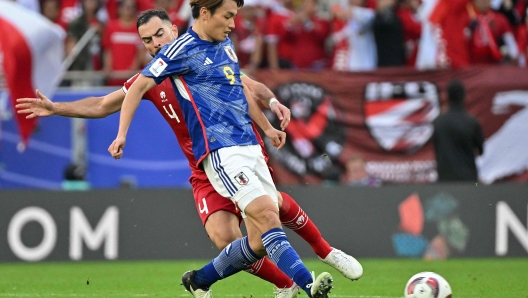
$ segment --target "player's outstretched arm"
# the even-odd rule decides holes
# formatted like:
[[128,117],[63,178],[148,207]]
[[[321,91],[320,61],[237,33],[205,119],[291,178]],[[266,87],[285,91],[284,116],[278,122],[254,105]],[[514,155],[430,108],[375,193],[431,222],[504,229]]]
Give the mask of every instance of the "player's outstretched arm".
[[251,94],[257,101],[260,107],[269,108],[278,118],[281,122],[281,128],[284,132],[290,121],[291,114],[290,109],[280,103],[276,98],[272,91],[266,86],[262,83],[254,80],[250,78],[246,75],[241,77],[244,87],[248,89]]
[[36,98],[19,98],[15,107],[18,114],[28,114],[26,118],[44,117],[54,115],[79,118],[102,118],[119,111],[125,95],[120,89],[102,97],[90,97],[71,102],[53,102],[38,90],[36,90]]
[[156,85],[155,80],[140,74],[129,89],[122,104],[120,118],[118,133],[116,138],[108,148],[109,153],[115,158],[117,159],[121,158],[126,141],[126,136],[135,112],[144,94]]

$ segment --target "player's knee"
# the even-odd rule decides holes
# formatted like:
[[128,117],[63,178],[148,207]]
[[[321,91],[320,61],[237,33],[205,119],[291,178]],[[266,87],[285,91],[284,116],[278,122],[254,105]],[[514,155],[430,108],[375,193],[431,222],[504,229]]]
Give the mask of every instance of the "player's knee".
[[278,211],[274,208],[273,209],[269,208],[266,208],[260,212],[257,220],[265,227],[265,230],[269,230],[274,228],[281,227],[281,223],[278,215]]
[[227,246],[229,244],[239,238],[243,235],[240,233],[231,232],[227,231],[215,231],[211,233],[209,233],[209,236],[212,241],[219,250],[221,250]]
[[243,236],[240,230],[238,217],[237,217],[232,213],[225,211],[220,210],[220,211],[215,212],[209,216],[205,225],[207,233],[212,241],[218,249],[222,249],[230,243],[239,238]]

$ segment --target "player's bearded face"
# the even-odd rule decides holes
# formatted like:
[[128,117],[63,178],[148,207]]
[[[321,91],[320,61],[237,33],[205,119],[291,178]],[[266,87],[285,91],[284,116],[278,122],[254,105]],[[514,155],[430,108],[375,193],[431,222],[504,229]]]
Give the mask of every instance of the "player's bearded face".
[[225,0],[222,5],[217,9],[213,15],[209,15],[204,24],[204,28],[208,36],[214,41],[222,41],[226,39],[228,35],[235,27],[234,18],[238,12],[238,8],[236,2],[232,0]]
[[167,21],[163,21],[157,17],[154,17],[146,23],[140,26],[138,30],[139,35],[143,42],[143,44],[148,52],[153,57],[160,51],[163,46],[171,42],[176,39],[178,35],[176,26],[171,24]]

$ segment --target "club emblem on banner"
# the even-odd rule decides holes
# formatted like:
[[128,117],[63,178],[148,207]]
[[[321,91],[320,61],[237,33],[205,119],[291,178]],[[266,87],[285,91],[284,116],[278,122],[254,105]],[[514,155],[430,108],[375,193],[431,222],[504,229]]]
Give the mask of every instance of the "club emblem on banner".
[[422,147],[431,137],[433,133],[432,121],[440,114],[440,106],[438,90],[437,86],[430,82],[379,82],[366,84],[364,106],[365,123],[374,139],[387,152],[406,153],[414,152]]
[[[345,129],[339,121],[342,117],[333,97],[321,87],[310,83],[297,82],[280,85],[276,88],[275,92],[281,103],[290,108],[291,112],[291,120],[286,130],[288,135],[285,146],[280,150],[273,150],[269,140],[265,138],[268,153],[277,161],[291,172],[301,177],[312,175],[325,179],[330,175],[335,178],[340,175],[342,170],[338,165],[338,158],[342,152],[346,141]],[[280,122],[274,114],[268,112],[267,115],[270,121],[277,128]]]

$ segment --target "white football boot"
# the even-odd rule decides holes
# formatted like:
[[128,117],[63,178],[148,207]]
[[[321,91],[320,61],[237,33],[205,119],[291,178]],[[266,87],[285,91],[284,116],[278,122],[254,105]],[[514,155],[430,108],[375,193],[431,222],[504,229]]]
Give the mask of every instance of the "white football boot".
[[289,288],[276,288],[274,294],[275,294],[275,298],[291,298],[298,297],[296,296],[300,293],[301,289],[297,284],[293,283],[293,285]]
[[331,251],[325,259],[320,258],[323,262],[329,265],[337,270],[344,276],[352,280],[356,280],[360,278],[363,273],[363,269],[361,264],[353,257],[336,248],[332,248]]

